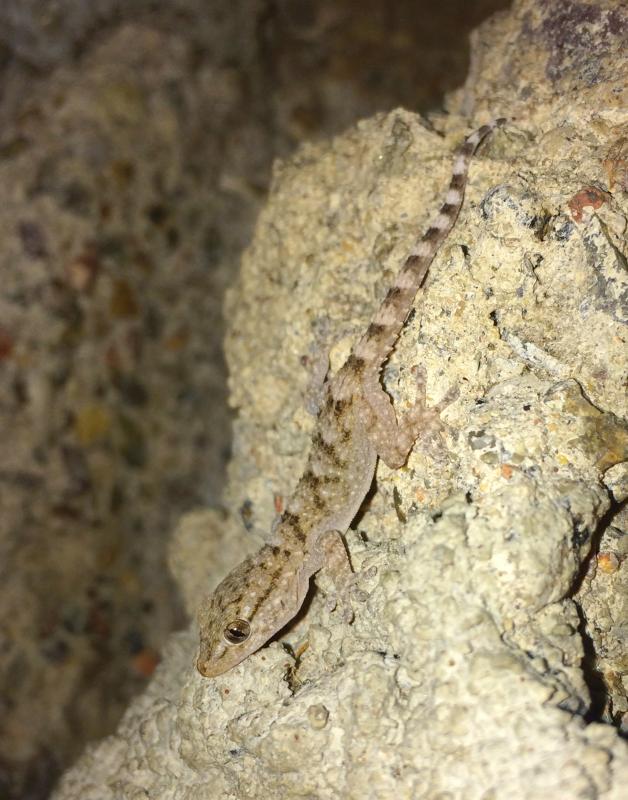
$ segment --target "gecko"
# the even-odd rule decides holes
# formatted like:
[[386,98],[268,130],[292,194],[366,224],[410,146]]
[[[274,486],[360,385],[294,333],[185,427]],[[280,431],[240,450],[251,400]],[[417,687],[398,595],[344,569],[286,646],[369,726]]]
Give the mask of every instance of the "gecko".
[[275,520],[269,541],[234,568],[214,590],[199,611],[200,641],[197,669],[204,677],[215,677],[227,672],[259,649],[294,618],[306,598],[311,577],[324,567],[333,581],[335,600],[345,621],[353,619],[350,597],[356,582],[343,538],[371,487],[378,457],[393,469],[403,466],[419,434],[432,424],[449,401],[427,408],[424,371],[415,369],[416,397],[414,404],[399,418],[381,382],[381,373],[408,316],[433,260],[454,225],[462,206],[470,162],[482,139],[506,121],[499,118],[470,134],[458,148],[445,201],[430,227],[415,243],[366,330],[336,374],[326,379],[306,467],[281,515]]

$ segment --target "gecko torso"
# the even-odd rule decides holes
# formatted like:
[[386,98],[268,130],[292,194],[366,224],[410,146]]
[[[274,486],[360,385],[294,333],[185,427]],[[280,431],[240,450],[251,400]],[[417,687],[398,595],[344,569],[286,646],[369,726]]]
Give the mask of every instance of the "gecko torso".
[[469,163],[479,143],[504,120],[499,120],[478,129],[467,138],[458,150],[446,199],[436,219],[414,246],[370,324],[339,371],[326,382],[306,468],[274,528],[269,542],[243,561],[218,586],[200,611],[200,651],[196,667],[204,677],[221,675],[260,648],[298,613],[307,593],[311,576],[323,567],[329,570],[347,617],[349,588],[353,587],[354,577],[342,537],[356,514],[371,486],[378,456],[394,469],[403,465],[423,425],[431,423],[441,408],[425,408],[423,377],[419,373],[416,404],[398,421],[390,398],[381,385],[380,374],[438,249],[453,227],[462,205]]

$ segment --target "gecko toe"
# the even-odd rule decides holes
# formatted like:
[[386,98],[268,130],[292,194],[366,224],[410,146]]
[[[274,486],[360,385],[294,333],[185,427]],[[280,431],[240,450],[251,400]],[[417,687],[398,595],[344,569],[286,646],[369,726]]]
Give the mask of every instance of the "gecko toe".
[[342,621],[346,624],[352,624],[354,617],[354,613],[350,603],[342,604],[341,615]]
[[367,601],[369,596],[368,593],[356,587],[352,593],[352,597],[358,602],[363,603]]

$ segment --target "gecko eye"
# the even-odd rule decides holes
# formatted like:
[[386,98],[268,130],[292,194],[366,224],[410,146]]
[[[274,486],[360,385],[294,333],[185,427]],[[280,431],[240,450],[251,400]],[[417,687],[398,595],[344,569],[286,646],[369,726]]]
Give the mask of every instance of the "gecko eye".
[[248,621],[241,619],[236,619],[228,623],[223,632],[224,637],[229,644],[241,644],[249,638],[251,631],[250,625]]

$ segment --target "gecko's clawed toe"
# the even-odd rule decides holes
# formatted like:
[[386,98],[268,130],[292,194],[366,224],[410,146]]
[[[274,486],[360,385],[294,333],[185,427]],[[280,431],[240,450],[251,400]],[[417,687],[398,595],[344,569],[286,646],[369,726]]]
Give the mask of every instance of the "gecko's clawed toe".
[[417,403],[424,407],[425,403],[427,376],[425,366],[416,364],[410,369],[415,381],[417,401]]
[[337,600],[337,595],[334,593],[328,594],[325,600],[325,608],[328,613],[332,613],[336,608],[338,603]]
[[354,620],[354,613],[350,602],[349,595],[353,596],[353,590],[343,591],[342,594],[332,593],[327,596],[325,602],[325,607],[328,613],[336,612],[345,624],[349,624]]
[[367,601],[369,596],[367,592],[356,587],[352,590],[352,597],[358,602],[363,603]]
[[350,606],[345,606],[342,612],[342,619],[344,623],[348,625],[352,623],[354,619],[354,612]]
[[360,577],[366,579],[370,579],[374,578],[377,574],[378,570],[377,566],[373,565],[368,568],[369,569],[364,570],[360,573]]
[[377,573],[377,566],[371,566],[368,569],[352,574],[340,591],[331,594],[327,596],[325,605],[329,613],[336,611],[343,622],[350,624],[355,617],[352,606],[352,601],[364,603],[369,599],[369,593],[365,591],[358,586],[358,581],[365,579],[372,579]]
[[433,407],[435,412],[438,414],[442,413],[451,403],[458,399],[460,394],[458,386],[451,386],[447,391],[441,400]]

